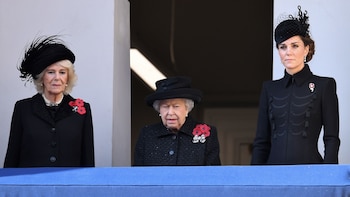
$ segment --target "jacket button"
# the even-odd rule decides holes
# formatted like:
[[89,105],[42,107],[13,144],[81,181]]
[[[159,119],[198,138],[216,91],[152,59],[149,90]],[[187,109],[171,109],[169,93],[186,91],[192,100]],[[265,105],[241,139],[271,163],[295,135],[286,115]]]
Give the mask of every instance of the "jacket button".
[[170,155],[174,155],[174,151],[172,150],[170,150],[169,153]]
[[51,142],[51,147],[56,147],[57,143],[54,141]]
[[178,137],[175,135],[173,135],[172,138],[174,140]]
[[55,161],[56,163],[56,159],[57,160],[55,156],[51,156],[50,158],[50,162],[54,163]]
[[56,128],[51,128],[51,131],[54,132],[56,131]]

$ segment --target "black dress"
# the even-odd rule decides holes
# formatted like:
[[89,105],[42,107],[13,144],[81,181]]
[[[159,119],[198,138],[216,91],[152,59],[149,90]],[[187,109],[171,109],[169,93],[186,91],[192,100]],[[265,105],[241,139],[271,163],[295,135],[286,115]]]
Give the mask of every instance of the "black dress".
[[203,143],[199,141],[193,142],[194,137],[193,130],[199,123],[187,117],[187,120],[178,132],[174,133],[169,130],[161,123],[153,124],[155,125],[146,126],[142,129],[135,148],[134,161],[134,166],[177,166],[175,165],[186,166],[217,165],[221,164],[219,156],[219,144],[217,136],[217,131],[214,126],[210,126],[210,136],[206,137]]
[[[338,163],[338,154],[340,142],[339,135],[339,121],[338,100],[336,92],[336,83],[333,78],[323,77],[313,75],[307,64],[303,69],[292,76],[285,72],[285,76],[281,79],[264,83],[260,98],[259,115],[255,141],[253,145],[252,164],[301,164]],[[318,140],[322,126],[324,130],[323,140],[325,145],[324,158],[322,158],[318,150]]]

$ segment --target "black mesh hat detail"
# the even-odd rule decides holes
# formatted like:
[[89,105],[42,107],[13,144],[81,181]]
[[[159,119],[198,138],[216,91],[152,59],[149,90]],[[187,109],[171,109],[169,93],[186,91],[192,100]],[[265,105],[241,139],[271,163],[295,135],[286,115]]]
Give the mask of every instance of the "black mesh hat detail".
[[309,17],[307,15],[307,11],[305,10],[304,14],[301,9],[301,6],[298,6],[298,16],[296,17],[291,16],[293,15],[289,15],[289,19],[285,20],[278,24],[275,30],[275,40],[276,44],[279,44],[288,39],[294,36],[299,35],[304,37],[308,35],[309,35],[309,26],[310,26],[308,22]]

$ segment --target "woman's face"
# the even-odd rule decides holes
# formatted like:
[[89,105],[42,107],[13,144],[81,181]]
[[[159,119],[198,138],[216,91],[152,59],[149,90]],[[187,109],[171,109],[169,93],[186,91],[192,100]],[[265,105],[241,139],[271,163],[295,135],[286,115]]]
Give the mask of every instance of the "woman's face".
[[309,46],[305,46],[303,42],[300,37],[301,36],[294,36],[284,41],[284,42],[278,45],[278,50],[280,58],[282,63],[285,67],[287,72],[288,73],[292,75],[298,72],[303,69],[304,65],[304,60],[307,55],[309,50]]
[[159,110],[162,122],[164,126],[170,129],[174,129],[179,130],[184,123],[188,114],[188,110],[185,103],[185,99],[179,98],[175,98],[173,99],[169,99],[161,100],[159,106],[160,106],[160,110]]
[[44,70],[43,81],[44,92],[45,96],[55,96],[63,93],[66,87],[68,80],[68,69],[62,66],[63,63],[64,65],[64,61],[60,61],[53,64],[48,67]]

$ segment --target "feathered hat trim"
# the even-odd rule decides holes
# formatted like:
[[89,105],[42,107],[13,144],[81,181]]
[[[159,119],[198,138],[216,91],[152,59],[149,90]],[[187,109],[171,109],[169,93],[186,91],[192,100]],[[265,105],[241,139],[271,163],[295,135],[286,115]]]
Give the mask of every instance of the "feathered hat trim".
[[18,68],[21,73],[20,78],[21,78],[27,81],[31,81],[37,79],[37,75],[41,73],[44,69],[56,62],[63,60],[68,60],[74,63],[75,61],[75,56],[72,51],[67,48],[63,43],[62,39],[59,39],[57,35],[49,36],[48,37],[44,36],[38,38],[33,41],[26,50],[21,64]]

